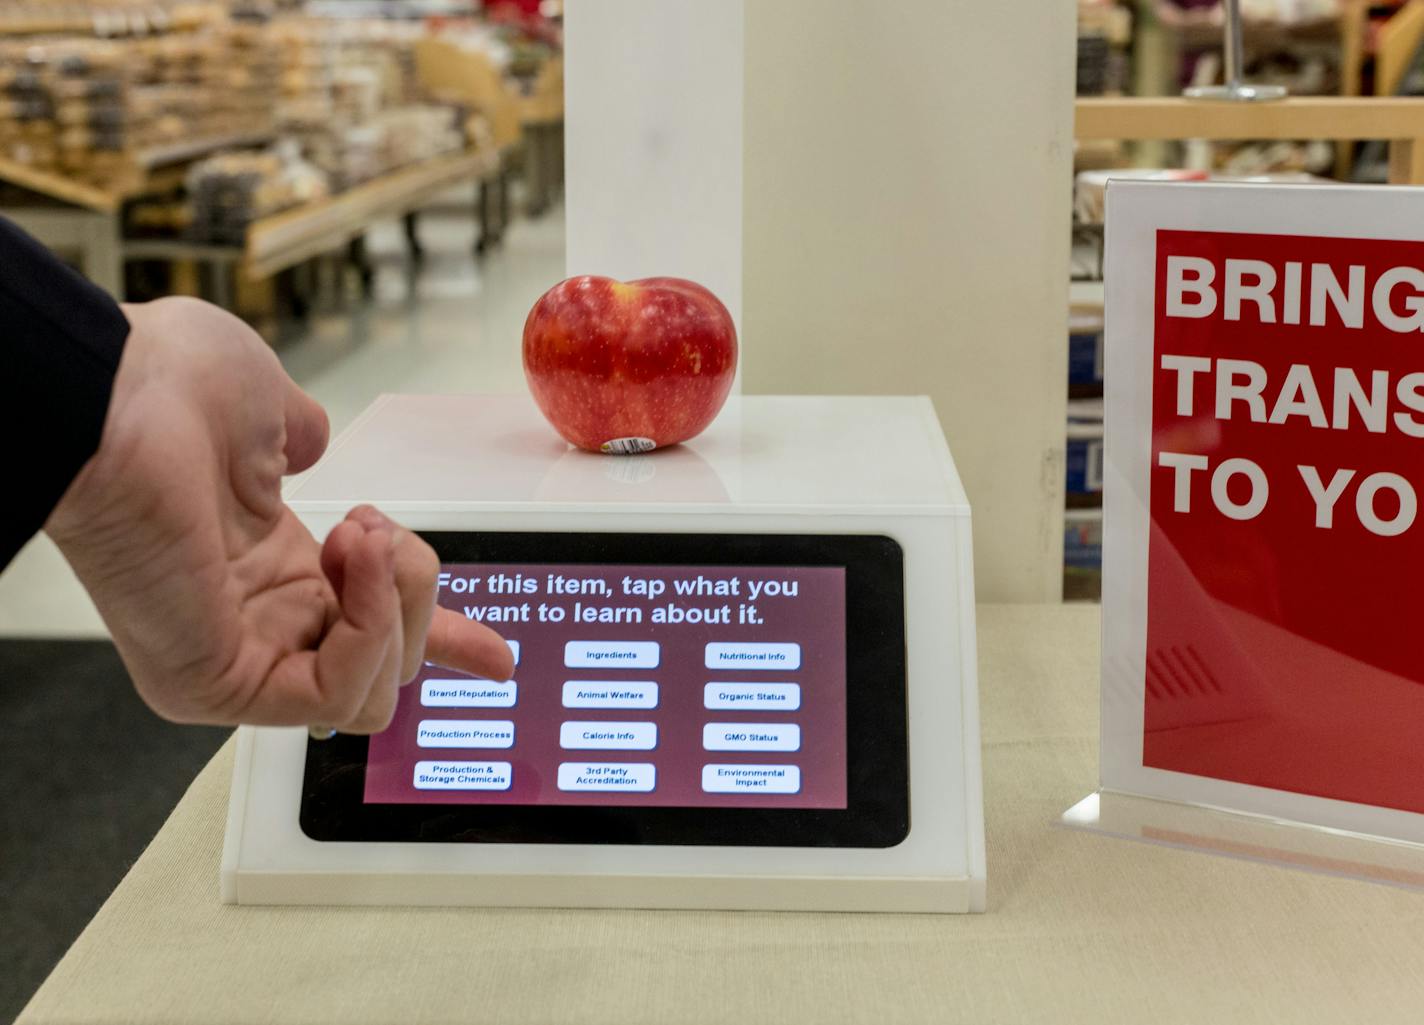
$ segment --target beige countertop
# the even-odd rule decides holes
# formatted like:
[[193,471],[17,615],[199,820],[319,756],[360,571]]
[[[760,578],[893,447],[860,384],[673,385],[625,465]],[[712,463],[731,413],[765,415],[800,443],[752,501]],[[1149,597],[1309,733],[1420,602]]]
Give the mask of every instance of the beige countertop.
[[231,765],[231,742],[205,768],[155,839],[23,1012],[21,1023],[140,1022],[206,1023],[323,1022],[666,1023],[1013,1022],[1413,1022],[1424,1020],[1424,893],[1059,829],[1051,823],[1096,785],[1098,610],[1088,606],[981,606],[979,631],[988,843],[989,913],[980,917],[555,910],[231,907],[218,901],[218,873]]

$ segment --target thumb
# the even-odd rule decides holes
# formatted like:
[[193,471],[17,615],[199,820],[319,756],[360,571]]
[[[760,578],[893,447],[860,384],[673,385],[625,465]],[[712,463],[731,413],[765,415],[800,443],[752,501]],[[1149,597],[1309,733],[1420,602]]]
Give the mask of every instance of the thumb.
[[285,453],[288,473],[297,473],[312,467],[325,451],[329,435],[329,422],[323,407],[284,374]]

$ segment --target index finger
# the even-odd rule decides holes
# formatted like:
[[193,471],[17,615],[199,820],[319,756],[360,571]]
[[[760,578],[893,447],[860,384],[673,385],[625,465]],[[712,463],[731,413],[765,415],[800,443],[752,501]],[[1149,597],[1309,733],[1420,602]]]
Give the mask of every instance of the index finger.
[[512,652],[507,642],[488,626],[471,620],[452,610],[436,608],[426,640],[425,659],[442,666],[466,672],[491,680],[502,681],[512,678],[515,666]]

